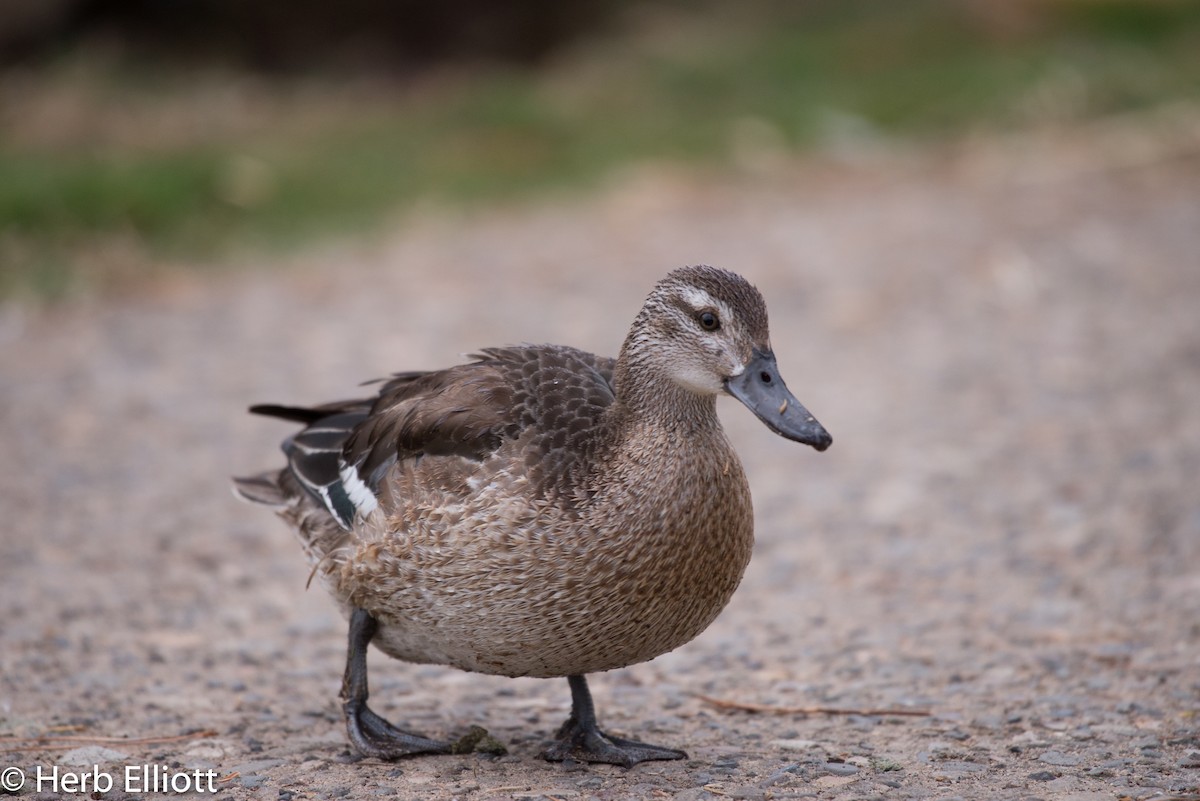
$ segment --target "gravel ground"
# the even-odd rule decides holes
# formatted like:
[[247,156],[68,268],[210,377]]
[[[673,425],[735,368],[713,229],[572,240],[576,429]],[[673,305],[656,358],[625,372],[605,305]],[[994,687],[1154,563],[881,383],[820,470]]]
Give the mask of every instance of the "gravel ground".
[[[1121,124],[1053,136],[979,142],[947,151],[768,166],[770,173],[707,179],[642,168],[594,197],[477,214],[426,213],[373,244],[309,253],[284,268],[170,276],[130,297],[0,311],[0,730],[0,762],[26,771],[25,798],[85,797],[34,785],[37,770],[112,772],[116,785],[96,798],[165,797],[122,785],[126,765],[216,771],[218,796],[231,799],[502,798],[1138,799],[1200,798],[1200,124],[1160,136]],[[592,678],[602,721],[609,729],[688,749],[690,760],[634,767],[550,765],[536,756],[570,706],[566,682],[488,678],[372,657],[373,702],[388,718],[435,736],[455,736],[477,723],[508,745],[509,755],[432,757],[385,763],[349,757],[337,702],[346,628],[320,590],[304,591],[308,570],[290,533],[267,513],[232,500],[226,477],[278,464],[277,444],[289,427],[243,413],[251,401],[316,402],[349,395],[359,381],[402,369],[439,367],[482,345],[554,340],[613,354],[648,288],[672,266],[711,262],[746,274],[767,296],[775,347],[788,385],[835,436],[825,455],[775,437],[732,401],[721,408],[756,495],[758,541],[754,561],[732,605],[700,639],[653,662]],[[783,708],[781,715],[722,708],[700,697]]]

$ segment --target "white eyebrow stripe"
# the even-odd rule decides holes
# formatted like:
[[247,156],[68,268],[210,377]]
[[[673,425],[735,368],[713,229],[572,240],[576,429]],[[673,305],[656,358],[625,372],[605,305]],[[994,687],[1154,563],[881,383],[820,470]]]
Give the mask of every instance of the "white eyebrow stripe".
[[716,308],[718,305],[709,293],[702,289],[695,287],[682,287],[680,293],[683,299],[696,310],[708,307]]
[[730,320],[733,316],[729,307],[706,291],[698,287],[688,287],[680,288],[680,297],[696,311],[706,308],[711,308],[717,311],[722,321]]

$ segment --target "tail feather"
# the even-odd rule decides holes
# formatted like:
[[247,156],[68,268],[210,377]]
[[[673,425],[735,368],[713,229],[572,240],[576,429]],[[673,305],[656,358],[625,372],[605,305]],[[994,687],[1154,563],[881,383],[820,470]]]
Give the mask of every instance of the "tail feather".
[[233,480],[235,494],[248,501],[274,508],[279,515],[295,529],[317,575],[331,582],[353,543],[352,525],[357,516],[369,514],[376,507],[376,497],[354,470],[342,464],[342,445],[358,423],[368,416],[373,399],[359,399],[307,407],[266,404],[251,406],[251,413],[279,418],[303,424],[302,430],[284,440],[283,446],[288,462],[287,467]]
[[311,424],[329,415],[330,411],[319,408],[289,406],[273,404],[260,404],[249,407],[249,413],[283,419],[306,424]]
[[234,491],[237,496],[247,501],[272,507],[279,508],[289,505],[290,500],[281,488],[279,483],[280,477],[280,470],[273,470],[255,476],[247,477],[237,477],[233,479]]
[[317,497],[316,499],[295,477],[289,468],[267,472],[254,476],[233,478],[233,487],[235,494],[245,500],[275,508],[280,516],[294,529],[313,568],[313,575],[320,575],[323,580],[334,581],[333,575],[340,566],[352,541],[350,532],[342,528]]

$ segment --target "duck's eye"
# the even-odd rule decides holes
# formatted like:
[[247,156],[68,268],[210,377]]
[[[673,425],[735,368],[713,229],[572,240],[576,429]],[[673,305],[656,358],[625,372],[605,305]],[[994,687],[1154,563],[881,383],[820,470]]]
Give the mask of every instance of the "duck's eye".
[[698,314],[697,319],[703,329],[707,331],[717,331],[720,327],[720,321],[716,314],[710,311],[706,310]]

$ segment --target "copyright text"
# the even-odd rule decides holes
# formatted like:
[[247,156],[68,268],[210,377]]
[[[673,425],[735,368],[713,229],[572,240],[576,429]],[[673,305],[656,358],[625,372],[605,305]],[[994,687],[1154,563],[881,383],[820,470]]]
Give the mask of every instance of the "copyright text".
[[164,765],[129,765],[118,771],[104,770],[94,764],[91,769],[69,770],[54,766],[36,766],[28,773],[14,767],[4,769],[1,791],[12,793],[18,792],[27,784],[36,792],[63,794],[80,794],[103,793],[117,789],[127,793],[202,794],[217,792],[217,771],[210,769],[174,769]]

